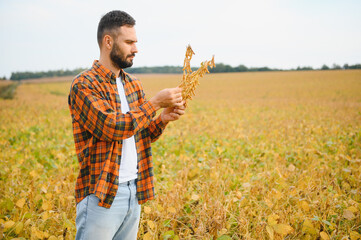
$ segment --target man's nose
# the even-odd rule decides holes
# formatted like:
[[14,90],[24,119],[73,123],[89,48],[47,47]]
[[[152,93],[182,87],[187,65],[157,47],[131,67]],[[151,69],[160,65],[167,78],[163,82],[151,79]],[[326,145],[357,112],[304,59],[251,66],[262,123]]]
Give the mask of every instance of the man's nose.
[[132,49],[132,53],[138,53],[138,50],[136,45],[134,43],[134,45]]

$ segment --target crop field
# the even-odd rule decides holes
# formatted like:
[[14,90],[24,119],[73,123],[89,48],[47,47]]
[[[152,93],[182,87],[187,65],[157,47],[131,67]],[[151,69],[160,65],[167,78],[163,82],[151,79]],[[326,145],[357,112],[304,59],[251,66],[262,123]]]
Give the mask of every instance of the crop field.
[[[153,154],[157,198],[143,205],[138,239],[348,239],[353,240],[361,238],[361,70],[329,71],[311,71],[210,74],[201,79],[193,100],[189,102],[186,114],[178,121],[170,123],[161,138],[153,144]],[[67,100],[70,85],[70,81],[25,83],[17,87],[15,99],[0,99],[0,239],[75,239],[75,209],[74,188],[79,167],[75,154],[70,115]],[[163,88],[177,86],[181,80],[182,75],[136,75],[141,79],[148,99]]]

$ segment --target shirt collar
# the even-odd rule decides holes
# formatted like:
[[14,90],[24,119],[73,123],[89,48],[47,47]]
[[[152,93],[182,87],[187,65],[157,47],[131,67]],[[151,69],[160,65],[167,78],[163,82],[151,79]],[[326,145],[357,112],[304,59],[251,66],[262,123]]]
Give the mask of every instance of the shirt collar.
[[[116,81],[116,76],[112,71],[108,69],[104,66],[101,64],[100,64],[98,60],[96,60],[93,62],[93,66],[92,66],[95,71],[108,81],[112,81],[110,80]],[[120,77],[125,81],[127,81],[126,74],[123,69],[120,69]]]

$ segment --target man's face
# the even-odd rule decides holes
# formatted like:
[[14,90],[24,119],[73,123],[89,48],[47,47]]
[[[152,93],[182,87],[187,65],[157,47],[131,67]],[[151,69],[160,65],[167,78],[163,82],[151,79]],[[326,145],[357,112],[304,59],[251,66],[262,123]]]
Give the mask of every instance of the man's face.
[[117,37],[115,37],[114,42],[112,49],[110,53],[110,57],[113,64],[115,66],[122,69],[132,66],[135,55],[138,51],[136,45],[137,40],[135,31],[134,27],[124,26],[122,26],[118,31]]

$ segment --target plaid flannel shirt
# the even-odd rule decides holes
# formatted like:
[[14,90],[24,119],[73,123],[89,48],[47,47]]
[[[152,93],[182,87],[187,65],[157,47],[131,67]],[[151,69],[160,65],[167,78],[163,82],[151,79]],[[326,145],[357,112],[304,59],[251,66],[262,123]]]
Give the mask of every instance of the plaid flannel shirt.
[[152,104],[146,100],[140,81],[121,70],[122,81],[126,97],[129,105],[130,111],[124,115],[121,111],[121,104],[117,88],[115,74],[103,66],[96,60],[93,64],[92,68],[80,74],[73,80],[68,98],[68,102],[72,119],[73,134],[76,152],[80,167],[80,172],[76,181],[75,194],[77,204],[89,194],[94,194],[100,199],[99,206],[110,208],[118,189],[118,180],[122,149],[122,140],[134,135],[136,144],[138,163],[137,196],[139,205],[154,198],[153,169],[151,143],[158,139],[166,125],[162,121],[160,116],[155,118],[156,110]]

